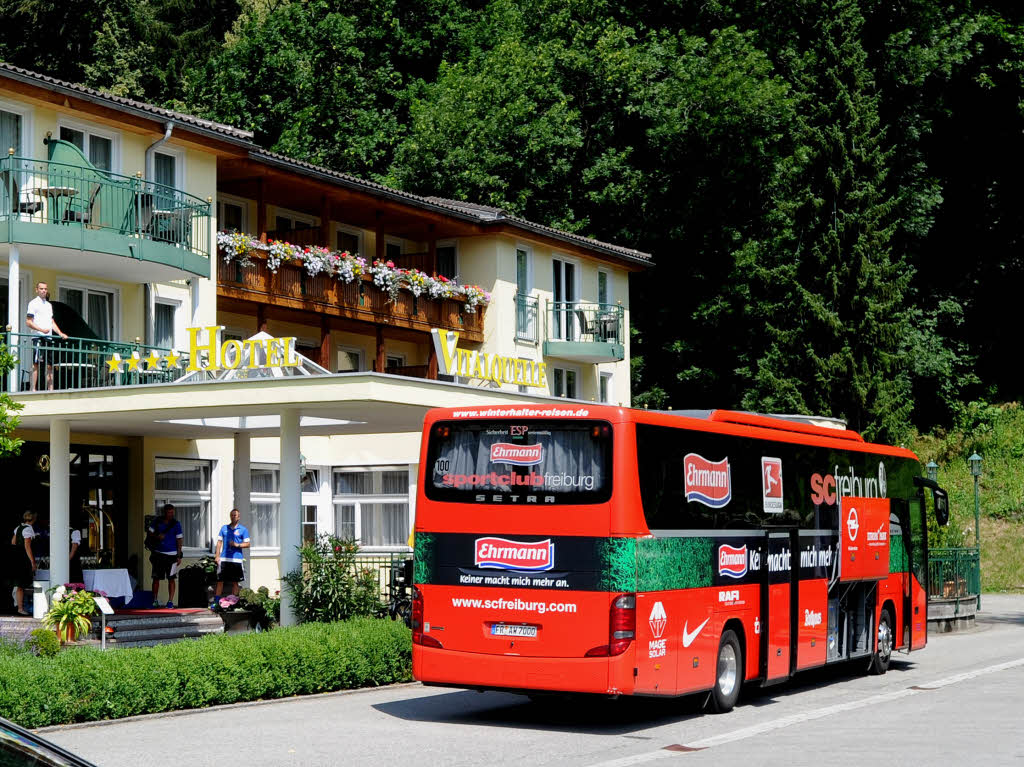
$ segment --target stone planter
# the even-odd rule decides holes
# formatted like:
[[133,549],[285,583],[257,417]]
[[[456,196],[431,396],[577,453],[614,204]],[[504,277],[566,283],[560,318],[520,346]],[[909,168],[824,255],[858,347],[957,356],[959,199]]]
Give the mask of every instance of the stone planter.
[[243,633],[249,632],[256,628],[257,624],[255,617],[250,611],[225,611],[219,613],[224,625],[224,633],[230,634]]

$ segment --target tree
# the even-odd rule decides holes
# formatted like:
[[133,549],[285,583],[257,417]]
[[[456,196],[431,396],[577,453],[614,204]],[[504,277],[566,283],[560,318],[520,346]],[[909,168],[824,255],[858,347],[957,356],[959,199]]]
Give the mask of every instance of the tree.
[[887,168],[891,155],[878,112],[879,98],[860,38],[864,21],[856,0],[831,0],[807,5],[804,11],[816,20],[809,49],[794,66],[804,95],[793,130],[798,139],[794,153],[781,167],[774,186],[777,204],[769,217],[772,235],[743,248],[737,266],[754,276],[749,313],[751,324],[765,323],[764,345],[747,372],[753,384],[743,400],[747,408],[840,416],[870,437],[897,438],[906,426],[912,405],[908,371],[899,354],[910,323],[905,299],[913,269],[891,248],[897,199],[887,187]]

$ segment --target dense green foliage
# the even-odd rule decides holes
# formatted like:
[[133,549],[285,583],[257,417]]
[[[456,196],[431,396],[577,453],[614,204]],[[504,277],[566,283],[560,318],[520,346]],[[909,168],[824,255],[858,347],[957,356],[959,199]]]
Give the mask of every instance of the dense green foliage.
[[933,530],[929,537],[932,546],[975,546],[974,483],[967,460],[975,452],[983,457],[979,489],[981,533],[982,588],[987,591],[1024,588],[1024,560],[1019,553],[1020,542],[1024,534],[1024,476],[1019,468],[1024,457],[1024,409],[1017,402],[997,407],[975,403],[967,407],[955,427],[915,438],[909,446],[926,462],[935,461],[939,466],[938,481],[950,494],[951,517],[949,527]]
[[38,657],[29,653],[0,653],[0,715],[27,727],[117,718],[126,716],[393,683],[411,679],[411,634],[401,622],[372,619],[358,619],[343,623],[308,625],[250,634],[209,636],[202,639],[153,647],[102,652],[88,647],[66,650],[53,657]]
[[923,430],[953,422],[973,399],[1019,399],[1022,385],[1005,361],[998,328],[1014,323],[1013,307],[1024,283],[1019,241],[1024,211],[1016,203],[1024,161],[1021,145],[1024,8],[995,0],[908,0],[897,4],[868,0],[713,0],[701,3],[526,0],[206,0],[198,4],[169,0],[0,0],[0,58],[29,68],[250,128],[267,148],[414,191],[488,203],[533,220],[652,252],[657,268],[633,279],[634,403],[678,407],[737,407],[831,414],[880,439],[903,439],[911,425]]
[[306,543],[299,548],[301,567],[282,578],[283,586],[290,594],[294,611],[300,622],[327,622],[343,620],[353,617],[375,615],[381,610],[381,596],[375,568],[360,563],[355,559],[360,546],[353,540],[342,539],[326,534],[319,534],[314,541]]

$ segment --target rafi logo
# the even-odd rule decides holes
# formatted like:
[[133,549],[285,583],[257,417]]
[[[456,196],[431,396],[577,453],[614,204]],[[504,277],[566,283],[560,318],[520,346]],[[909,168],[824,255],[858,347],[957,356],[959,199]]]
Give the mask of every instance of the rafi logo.
[[747,545],[737,548],[722,544],[719,548],[719,575],[734,578],[740,578],[747,574]]
[[496,537],[477,538],[474,547],[474,562],[477,567],[496,569],[524,571],[548,571],[554,567],[554,545],[550,539],[530,543],[513,541]]
[[661,639],[667,624],[667,614],[661,601],[656,601],[653,606],[649,618],[649,622],[652,634],[656,638]]
[[739,600],[740,590],[720,590],[718,600],[721,603],[731,603]]
[[769,513],[782,513],[784,509],[783,498],[782,471],[782,462],[780,458],[762,457],[761,462],[761,469],[763,504],[764,512]]
[[731,500],[731,474],[728,457],[716,462],[712,462],[697,454],[691,453],[684,457],[684,479],[686,500],[700,503],[713,508],[725,507]]
[[848,537],[850,541],[855,541],[857,538],[859,530],[859,523],[856,508],[851,508],[846,523]]
[[538,443],[534,445],[517,445],[506,443],[495,443],[491,446],[490,459],[491,463],[501,463],[521,466],[536,465],[543,461],[543,445]]

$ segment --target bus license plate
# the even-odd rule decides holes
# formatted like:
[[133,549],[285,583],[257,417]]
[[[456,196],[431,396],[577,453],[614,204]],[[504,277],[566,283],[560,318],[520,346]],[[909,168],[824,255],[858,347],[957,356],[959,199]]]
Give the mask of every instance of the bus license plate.
[[531,625],[521,625],[493,624],[491,628],[492,635],[499,636],[526,637],[536,638],[537,634],[537,626]]

